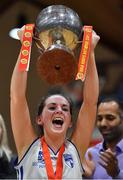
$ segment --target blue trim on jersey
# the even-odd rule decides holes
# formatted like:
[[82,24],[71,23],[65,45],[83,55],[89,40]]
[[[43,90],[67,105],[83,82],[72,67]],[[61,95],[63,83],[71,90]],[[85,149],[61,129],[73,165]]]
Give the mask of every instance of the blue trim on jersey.
[[21,166],[20,169],[20,177],[21,175],[20,179],[23,180],[23,166]]
[[48,145],[48,146],[55,156],[57,155],[60,150],[60,147],[55,154],[55,152],[54,152],[52,148]]
[[19,162],[18,161],[18,156],[16,159],[14,164],[16,165],[14,166],[18,166],[24,158],[28,152],[31,148],[34,143],[39,139],[39,137],[34,140],[26,151],[25,153]]

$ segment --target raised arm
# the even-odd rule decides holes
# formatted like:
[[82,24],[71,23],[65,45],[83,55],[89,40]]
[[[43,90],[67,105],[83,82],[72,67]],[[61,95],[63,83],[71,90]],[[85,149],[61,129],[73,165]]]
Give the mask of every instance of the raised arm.
[[[19,71],[18,65],[19,65],[20,58],[20,54],[19,56],[13,72],[11,81],[10,94],[10,101],[11,119],[12,129],[15,141],[16,146],[18,153],[20,159],[27,148],[31,143],[34,140],[35,136],[31,122],[30,117],[29,111],[26,98],[26,94],[27,76],[27,72],[25,71]],[[23,32],[23,31],[24,26],[19,33],[20,39],[21,39]]]
[[73,143],[75,144],[80,154],[81,160],[83,160],[84,156],[85,153],[89,145],[91,138],[96,118],[97,105],[99,90],[99,85],[97,72],[95,63],[95,59],[94,50],[100,38],[96,34],[93,30],[92,37],[92,41],[89,59],[87,70],[86,78],[84,83],[83,96],[83,103],[80,109],[78,117],[76,124],[76,127],[74,132],[72,138]]

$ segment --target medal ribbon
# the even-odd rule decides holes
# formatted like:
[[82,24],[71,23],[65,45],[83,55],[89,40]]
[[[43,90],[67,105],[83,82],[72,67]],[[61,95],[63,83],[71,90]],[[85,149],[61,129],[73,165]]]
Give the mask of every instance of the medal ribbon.
[[26,26],[25,24],[25,28],[24,30],[22,44],[20,56],[19,69],[21,71],[27,71],[29,70],[30,56],[31,51],[32,39],[33,34],[34,24],[27,24]]
[[56,173],[54,173],[54,172],[51,159],[50,154],[47,143],[46,142],[43,136],[41,139],[41,141],[42,147],[44,159],[47,173],[48,179],[48,180],[53,179],[61,180],[62,178],[63,167],[62,156],[65,149],[65,145],[63,144],[60,149],[59,152],[57,161],[56,166]]
[[92,39],[92,26],[84,26],[84,32],[82,46],[79,59],[78,70],[76,77],[76,80],[81,79],[83,81],[85,80],[87,65],[89,57],[90,49],[90,47]]

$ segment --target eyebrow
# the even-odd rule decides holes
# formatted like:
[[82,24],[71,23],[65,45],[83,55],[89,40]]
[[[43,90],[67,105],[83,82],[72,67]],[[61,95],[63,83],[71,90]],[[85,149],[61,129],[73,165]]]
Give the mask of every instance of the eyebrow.
[[108,114],[97,114],[97,116],[116,116],[116,114],[106,113]]

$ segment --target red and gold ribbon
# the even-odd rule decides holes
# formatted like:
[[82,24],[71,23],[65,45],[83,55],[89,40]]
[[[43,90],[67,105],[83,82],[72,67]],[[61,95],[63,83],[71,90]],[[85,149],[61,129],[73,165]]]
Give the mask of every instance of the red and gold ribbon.
[[89,57],[90,47],[92,39],[92,26],[84,26],[84,32],[82,46],[80,54],[79,62],[78,67],[78,71],[76,76],[76,80],[81,79],[83,81],[85,80],[87,65]]
[[20,56],[19,69],[21,71],[27,71],[29,70],[30,56],[31,51],[32,39],[33,34],[34,24],[27,24],[26,26],[25,24],[25,28],[24,30],[22,44]]
[[54,172],[51,159],[50,154],[47,143],[45,141],[44,137],[42,137],[41,140],[42,147],[44,159],[46,168],[47,176],[48,176],[48,180],[54,179],[58,180],[62,180],[63,167],[62,156],[65,149],[65,145],[63,144],[60,149],[59,152],[56,166],[56,170],[55,174]]

